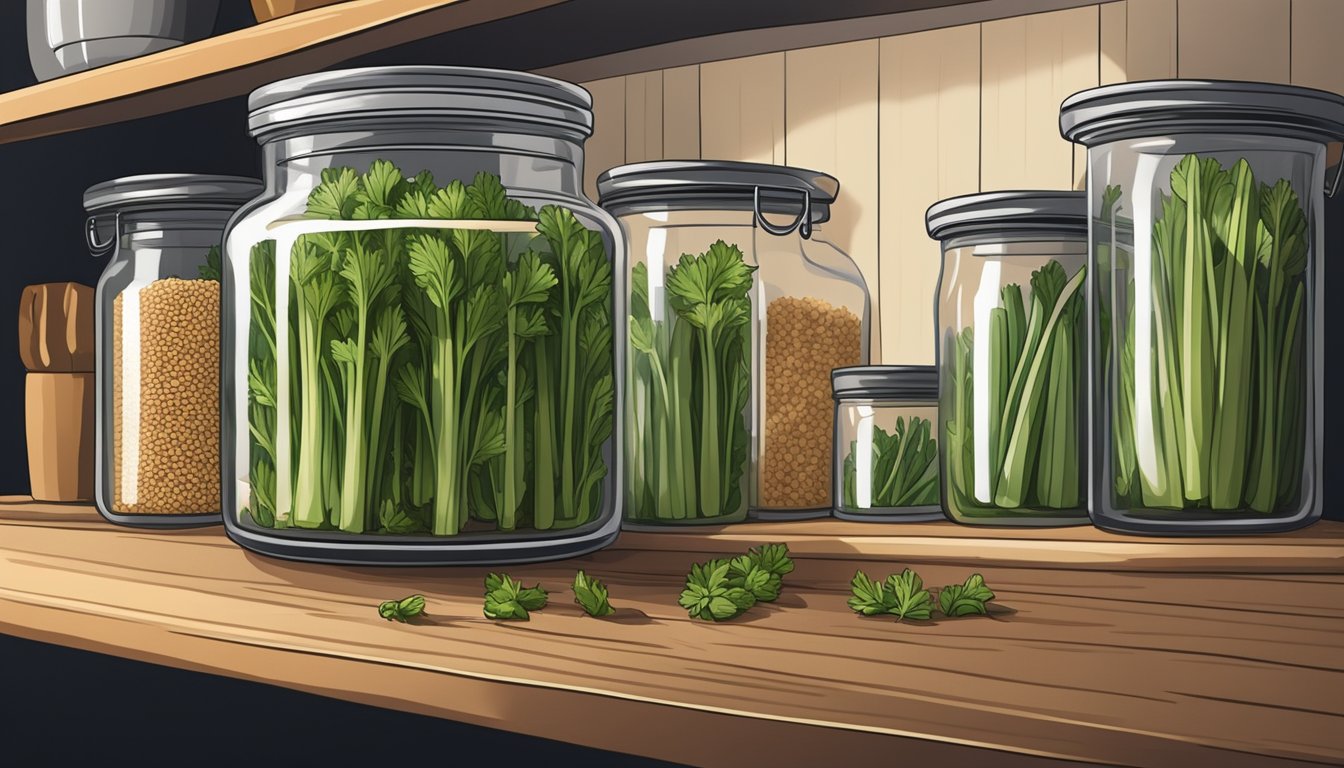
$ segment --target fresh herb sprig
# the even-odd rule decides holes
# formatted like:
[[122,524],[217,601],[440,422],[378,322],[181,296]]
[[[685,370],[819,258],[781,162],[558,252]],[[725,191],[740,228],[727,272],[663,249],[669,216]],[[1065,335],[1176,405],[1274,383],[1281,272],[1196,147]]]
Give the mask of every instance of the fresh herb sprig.
[[[929,620],[936,606],[932,595],[924,586],[922,578],[912,569],[906,568],[902,573],[889,575],[885,581],[874,581],[862,571],[857,571],[851,583],[851,596],[848,601],[849,607],[862,616],[894,615],[898,622],[905,619]],[[936,608],[947,617],[988,614],[986,604],[996,597],[978,572],[965,579],[965,583],[945,586],[938,590]]]
[[795,569],[785,544],[767,544],[750,549],[746,554],[728,559],[717,559],[692,566],[679,602],[691,617],[711,621],[725,621],[739,616],[759,602],[772,602],[777,600],[782,589],[783,577]]
[[963,584],[945,586],[939,590],[938,598],[940,610],[947,616],[956,617],[975,614],[987,615],[986,603],[994,599],[995,595],[985,584],[983,577],[977,573],[969,576]]
[[576,573],[572,586],[575,596],[575,602],[580,605],[586,614],[595,618],[600,618],[613,614],[614,610],[609,601],[608,589],[603,582],[586,574],[582,569]]
[[531,612],[541,610],[548,602],[548,593],[539,584],[532,587],[526,587],[506,574],[491,573],[485,577],[485,588],[484,615],[489,619],[528,621]]
[[410,619],[424,614],[426,601],[423,595],[417,594],[398,600],[390,600],[381,603],[378,608],[379,616],[386,620],[403,623],[407,623]]

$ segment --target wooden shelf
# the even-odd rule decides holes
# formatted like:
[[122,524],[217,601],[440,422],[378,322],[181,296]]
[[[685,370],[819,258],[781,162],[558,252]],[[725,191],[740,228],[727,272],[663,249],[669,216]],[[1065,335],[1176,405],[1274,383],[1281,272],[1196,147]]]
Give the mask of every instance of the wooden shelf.
[[823,41],[896,32],[1083,3],[1093,0],[857,0],[846,3],[815,3],[804,0],[681,0],[677,2],[631,2],[627,0],[348,0],[157,53],[0,94],[0,144],[144,117],[246,94],[261,84],[342,64],[437,63],[543,70],[561,77],[585,79],[661,67],[678,57],[721,58],[764,47],[783,50],[809,35]]
[[[512,575],[550,588],[553,603],[527,623],[494,623],[480,616],[482,569],[389,569],[319,566],[265,559],[236,548],[218,528],[159,533],[110,527],[89,508],[0,498],[0,632],[614,750],[700,765],[741,765],[745,749],[758,764],[807,765],[847,764],[1058,765],[1056,760],[1154,766],[1338,764],[1344,753],[1344,523],[1323,523],[1286,536],[1177,541],[1113,536],[1083,528],[1028,532],[970,529],[944,524],[885,526],[831,522],[754,524],[692,533],[626,533],[612,548],[581,560],[510,568]],[[690,621],[675,602],[689,563],[763,541],[788,541],[798,563],[781,600],[726,625]],[[944,620],[917,625],[856,618],[846,607],[847,584],[856,567],[882,576],[914,563],[929,584],[951,583],[978,569],[999,595],[993,617]],[[609,582],[618,614],[604,621],[583,617],[565,587],[579,566]],[[427,595],[429,618],[411,627],[378,620],[376,603],[413,592]]]

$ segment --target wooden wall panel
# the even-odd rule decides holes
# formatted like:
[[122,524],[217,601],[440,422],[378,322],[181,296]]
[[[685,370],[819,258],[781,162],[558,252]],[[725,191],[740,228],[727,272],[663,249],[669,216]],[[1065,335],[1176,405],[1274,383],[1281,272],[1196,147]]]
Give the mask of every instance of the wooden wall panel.
[[1344,0],[1292,0],[1291,57],[1291,83],[1344,93]]
[[[1128,2],[1110,2],[1099,7],[1100,37],[1099,70],[1099,85],[1105,85],[1123,82],[1127,80],[1129,50],[1128,35]],[[1140,31],[1141,35],[1149,34],[1148,31]]]
[[626,131],[625,127],[626,111],[625,107],[626,85],[624,76],[582,84],[591,92],[594,101],[595,121],[594,133],[585,146],[584,181],[585,191],[590,199],[597,201],[596,178],[601,172],[625,161]]
[[1290,28],[1291,0],[1180,0],[1178,23],[1178,68],[1180,77],[1257,80],[1287,83],[1290,77]]
[[882,39],[880,49],[879,159],[882,211],[880,226],[881,259],[880,282],[883,328],[882,361],[889,364],[933,364],[935,357],[934,301],[941,262],[938,244],[928,237],[923,219],[927,207],[942,198],[979,191],[980,77],[980,26],[970,25]]
[[700,65],[692,65],[663,71],[663,158],[668,159],[695,159],[700,157]]
[[1126,60],[1125,79],[1129,81],[1171,78],[1177,75],[1178,46],[1177,31],[1177,0],[1126,0],[1125,6],[1126,20]]
[[701,157],[709,159],[729,159],[773,163],[785,163],[785,54],[777,53],[701,64],[700,95]]
[[664,136],[663,101],[664,74],[660,71],[625,76],[625,144],[624,161],[628,162],[661,159],[663,155]]
[[829,173],[841,180],[840,195],[820,235],[850,255],[862,271],[873,299],[871,345],[873,359],[881,358],[879,252],[879,214],[881,202],[878,180],[878,40],[870,40],[787,52],[786,125],[786,156],[788,164]]
[[1067,189],[1075,186],[1073,145],[1059,137],[1058,108],[1062,100],[1076,91],[1097,85],[1099,45],[1098,10],[1095,6],[994,21],[982,25],[981,189],[988,190],[1019,188]]

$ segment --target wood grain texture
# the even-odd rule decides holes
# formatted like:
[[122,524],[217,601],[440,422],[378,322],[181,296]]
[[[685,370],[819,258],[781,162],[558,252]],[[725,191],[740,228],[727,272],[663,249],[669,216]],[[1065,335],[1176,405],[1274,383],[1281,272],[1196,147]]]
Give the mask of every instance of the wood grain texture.
[[68,373],[27,373],[25,381],[25,429],[31,493],[37,499],[55,502],[89,501],[94,498],[95,468],[95,380],[92,372]]
[[347,0],[252,0],[251,3],[255,17],[258,22],[265,22],[273,19],[346,1]]
[[935,357],[934,300],[941,263],[939,244],[927,236],[924,216],[927,207],[943,198],[979,191],[980,76],[980,25],[971,25],[885,38],[880,43],[879,165],[882,194],[880,287],[883,329],[882,363],[891,364],[933,364]]
[[871,359],[881,359],[879,252],[879,229],[881,198],[879,192],[878,145],[879,41],[872,40],[787,52],[786,155],[790,165],[823,171],[841,179],[840,194],[832,209],[831,219],[819,228],[816,237],[831,242],[853,259],[866,280],[872,304]]
[[[1344,681],[1344,565],[1327,572],[1265,573],[1217,565],[1207,574],[1197,568],[1204,541],[1184,541],[1190,572],[1050,570],[1023,559],[1010,566],[976,565],[999,596],[993,617],[910,624],[858,619],[843,604],[854,568],[884,575],[912,561],[903,557],[816,552],[808,543],[826,536],[835,545],[863,528],[896,539],[902,527],[824,522],[744,525],[709,534],[626,534],[613,548],[577,561],[510,568],[510,574],[550,588],[552,603],[526,624],[493,623],[480,616],[481,569],[387,569],[313,566],[255,557],[230,544],[218,529],[151,534],[108,527],[90,509],[0,500],[0,631],[178,666],[282,684],[328,695],[697,765],[741,765],[733,746],[748,741],[761,764],[826,765],[842,754],[846,765],[890,765],[893,754],[912,764],[1025,765],[1047,758],[1115,764],[1248,766],[1335,763],[1344,758],[1344,701],[1335,695]],[[764,540],[788,540],[798,562],[780,601],[723,626],[690,621],[674,602],[689,562]],[[608,581],[618,613],[609,621],[584,618],[565,587],[578,567]],[[1341,551],[1344,525],[1322,524],[1287,537],[1226,540],[1232,546]],[[377,602],[413,592],[426,594],[429,616],[413,626],[377,619]],[[961,581],[969,566],[953,558],[919,565],[930,585]],[[1074,531],[1034,531],[1037,538],[1089,548],[1089,535]],[[941,535],[990,542],[1000,535],[943,525]]]
[[663,119],[663,71],[649,72],[625,76],[625,163],[662,159],[664,155]]
[[663,70],[663,157],[667,159],[696,159],[700,157],[700,69],[698,65]]
[[[1128,81],[1128,57],[1129,53],[1128,32],[1128,4],[1123,0],[1104,4],[1099,7],[1100,41],[1099,74],[1099,85],[1106,85]],[[1149,34],[1141,29],[1140,34]]]
[[1324,89],[1344,94],[1344,61],[1340,58],[1344,50],[1344,3],[1339,0],[1292,0],[1291,80],[1293,84]]
[[982,60],[981,169],[980,186],[983,191],[1010,189],[1069,189],[1075,186],[1073,146],[1059,136],[1058,109],[1064,98],[1080,90],[1098,85],[1098,8],[1088,7],[989,22],[983,25]]
[[135,59],[113,64],[0,95],[0,144],[157,114],[245,93],[267,82],[307,73],[371,52],[558,4],[565,0],[492,0],[488,2],[453,0],[350,0]]
[[1178,26],[1179,76],[1183,78],[1202,78],[1248,80],[1287,83],[1290,79],[1290,30],[1291,0],[1180,0]]
[[597,201],[596,179],[601,172],[625,162],[626,154],[626,86],[624,76],[582,84],[592,95],[594,106],[594,134],[585,142],[584,163],[584,190],[591,200]]
[[1171,78],[1177,76],[1178,43],[1177,26],[1177,0],[1126,0],[1126,80],[1130,81]]
[[35,372],[90,372],[94,370],[95,347],[94,288],[82,284],[65,282],[25,286],[20,297],[18,319],[19,356],[26,369]]
[[702,64],[700,82],[700,112],[701,154],[702,158],[785,164],[785,57],[783,52]]

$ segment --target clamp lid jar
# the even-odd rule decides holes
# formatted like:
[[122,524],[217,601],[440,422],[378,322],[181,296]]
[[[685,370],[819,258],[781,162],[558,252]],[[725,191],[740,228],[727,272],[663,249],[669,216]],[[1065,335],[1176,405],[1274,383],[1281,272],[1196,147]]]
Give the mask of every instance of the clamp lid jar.
[[220,305],[220,249],[227,220],[239,206],[259,194],[263,186],[256,179],[192,174],[158,174],[121,178],[95,185],[84,193],[87,242],[95,256],[112,254],[96,290],[96,506],[105,519],[120,524],[145,527],[176,527],[206,525],[220,522],[219,395]]
[[897,522],[919,522],[945,519],[940,506],[937,435],[938,376],[936,366],[861,366],[836,369],[832,374],[832,386],[835,403],[834,479],[834,517],[850,520]]
[[629,247],[626,257],[630,337],[625,445],[627,526],[651,526],[735,522],[745,517],[788,518],[823,516],[830,513],[833,405],[830,395],[830,371],[835,368],[868,362],[869,296],[862,274],[847,255],[825,239],[822,229],[840,187],[837,179],[817,171],[764,164],[705,160],[647,162],[612,168],[597,179],[601,204],[617,217]]
[[942,241],[942,266],[936,303],[940,381],[939,434],[943,507],[959,523],[1019,526],[1049,526],[1087,523],[1084,482],[1084,290],[1087,250],[1086,199],[1081,191],[1012,191],[971,195],[940,201],[927,210],[929,235]]
[[623,279],[611,266],[621,241],[614,222],[582,194],[583,142],[592,131],[591,98],[579,86],[525,73],[458,67],[411,66],[325,72],[281,81],[252,93],[249,123],[265,158],[267,191],[236,218],[225,243],[225,525],[230,537],[249,549],[280,557],[327,562],[421,565],[536,561],[583,554],[610,543],[619,532],[620,458],[611,435],[619,429],[624,336]]

